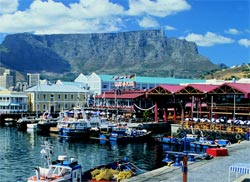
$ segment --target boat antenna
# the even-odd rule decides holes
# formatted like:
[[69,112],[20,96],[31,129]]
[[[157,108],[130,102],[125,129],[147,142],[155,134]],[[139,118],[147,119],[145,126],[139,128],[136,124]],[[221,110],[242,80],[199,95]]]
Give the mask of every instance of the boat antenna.
[[43,148],[40,152],[42,158],[46,161],[48,166],[52,164],[52,156],[54,152],[54,148],[53,147],[49,142],[50,141],[44,141],[44,145],[42,145]]

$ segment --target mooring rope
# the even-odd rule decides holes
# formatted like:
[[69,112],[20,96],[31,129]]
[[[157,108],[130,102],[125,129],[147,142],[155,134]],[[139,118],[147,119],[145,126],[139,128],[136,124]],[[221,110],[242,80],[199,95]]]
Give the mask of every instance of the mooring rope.
[[154,104],[152,107],[145,109],[144,109],[140,107],[135,104],[133,105],[140,110],[147,111],[148,110],[152,110],[155,106]]

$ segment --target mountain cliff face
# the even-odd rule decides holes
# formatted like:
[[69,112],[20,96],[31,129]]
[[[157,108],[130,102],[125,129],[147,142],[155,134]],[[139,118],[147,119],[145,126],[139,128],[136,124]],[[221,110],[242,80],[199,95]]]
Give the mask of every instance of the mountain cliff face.
[[0,54],[1,64],[6,67],[19,71],[25,74],[28,72],[53,73],[57,74],[78,73],[88,74],[94,72],[101,74],[114,74],[135,73],[141,76],[154,76],[191,78],[196,77],[211,70],[219,68],[206,58],[200,55],[197,50],[195,43],[185,41],[174,38],[169,38],[165,37],[163,31],[159,30],[148,30],[146,31],[141,31],[117,33],[93,34],[69,34],[47,35],[35,35],[26,33],[18,34],[8,35],[0,46]]

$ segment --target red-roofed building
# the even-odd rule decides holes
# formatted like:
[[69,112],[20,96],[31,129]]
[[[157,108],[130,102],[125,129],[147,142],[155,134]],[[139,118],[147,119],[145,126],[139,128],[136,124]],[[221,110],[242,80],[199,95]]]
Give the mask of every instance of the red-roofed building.
[[199,118],[204,117],[210,118],[217,117],[238,118],[242,117],[250,119],[250,84],[242,83],[227,83],[227,82],[220,85],[204,84],[173,85],[170,84],[160,85],[147,91],[143,90],[139,91],[132,91],[134,90],[127,91],[107,92],[96,97],[99,108],[100,107],[110,107],[127,108],[132,110],[136,108],[138,109],[145,110],[149,108],[154,108],[153,112],[154,112],[156,122],[161,120],[165,121],[170,120],[182,120],[186,117],[195,117]]
[[108,92],[104,92],[104,93],[99,95],[95,97],[96,100],[94,105],[99,108],[103,108],[110,109],[117,108],[121,110],[128,110],[133,111],[134,109],[134,105],[136,105],[139,107],[147,107],[152,105],[152,102],[148,99],[146,99],[145,93],[146,95],[146,90],[139,90],[141,91],[135,90],[117,90],[116,92],[112,91]]

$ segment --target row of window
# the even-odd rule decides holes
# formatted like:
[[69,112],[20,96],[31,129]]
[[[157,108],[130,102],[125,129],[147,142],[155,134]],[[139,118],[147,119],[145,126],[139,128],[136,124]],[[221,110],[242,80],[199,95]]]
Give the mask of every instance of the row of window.
[[1,101],[5,101],[9,102],[9,101],[17,103],[25,102],[27,99],[22,97],[0,97],[0,103]]
[[[67,95],[69,94],[56,94],[57,96],[57,100],[62,100],[60,99],[64,98],[64,100],[69,100],[67,99],[73,100],[77,99],[80,100],[80,98],[81,98],[79,94],[77,95],[73,94]],[[53,94],[49,95],[51,96],[44,94],[37,94],[37,100],[41,100],[39,99],[45,100],[50,99],[50,101],[54,101],[55,99],[55,95]],[[83,99],[85,100],[86,99],[86,95],[83,95]],[[48,97],[50,98],[47,98]]]
[[18,106],[0,106],[0,110],[27,110],[26,106],[25,105],[22,105]]
[[[155,88],[156,84],[140,84],[140,83],[136,85],[136,89],[138,90],[145,89],[150,89]],[[102,85],[102,89],[105,90],[109,90],[115,87],[114,84],[115,83],[103,83]]]

